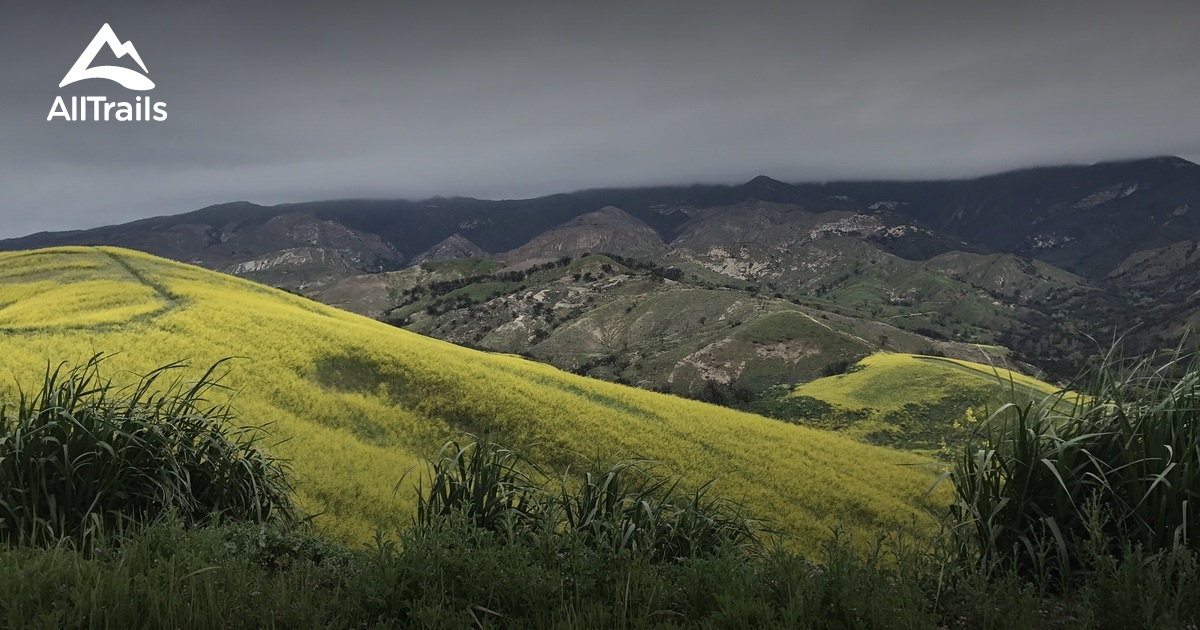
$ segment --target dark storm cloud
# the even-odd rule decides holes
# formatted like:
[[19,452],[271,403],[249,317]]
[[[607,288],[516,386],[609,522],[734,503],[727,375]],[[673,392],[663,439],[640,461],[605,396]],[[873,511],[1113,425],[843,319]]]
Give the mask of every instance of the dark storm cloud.
[[[1027,165],[1171,154],[1200,158],[1200,10],[1194,2],[830,2],[819,3],[503,3],[499,2],[210,4],[28,3],[6,15],[0,38],[0,236],[98,225],[240,199],[268,203],[354,196],[527,196],[593,186],[740,180],[761,173],[792,181],[834,178],[963,176]],[[55,95],[100,94],[127,101],[134,95],[107,81],[93,80],[58,89],[57,83],[104,22],[136,46],[157,85],[151,95],[169,106],[168,122],[139,124],[46,122]]]

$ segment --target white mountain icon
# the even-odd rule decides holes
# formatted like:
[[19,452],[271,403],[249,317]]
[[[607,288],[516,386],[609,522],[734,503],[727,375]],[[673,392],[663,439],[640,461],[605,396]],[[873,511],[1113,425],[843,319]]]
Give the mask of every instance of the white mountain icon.
[[153,89],[155,85],[148,77],[133,70],[117,66],[103,66],[89,67],[103,46],[107,45],[118,59],[128,54],[148,75],[148,70],[131,42],[121,43],[110,26],[106,22],[98,32],[59,84],[60,88],[78,81],[96,78],[107,79],[118,83],[127,89],[141,91]]

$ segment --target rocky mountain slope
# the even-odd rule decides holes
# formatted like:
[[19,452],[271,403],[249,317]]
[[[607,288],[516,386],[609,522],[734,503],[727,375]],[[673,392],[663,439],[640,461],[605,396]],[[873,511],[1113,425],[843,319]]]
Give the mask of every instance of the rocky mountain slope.
[[667,250],[660,236],[651,226],[622,210],[611,205],[594,212],[582,215],[542,233],[520,247],[501,255],[504,260],[514,263],[526,261],[551,260],[565,255],[576,256],[592,252],[603,252],[643,258],[656,258]]
[[[919,352],[940,344],[978,344],[1007,347],[1016,357],[1063,379],[1097,346],[1124,332],[1136,349],[1173,342],[1200,319],[1200,274],[1200,167],[1177,157],[1029,170],[959,181],[790,184],[760,176],[742,185],[591,190],[527,200],[492,201],[437,198],[421,201],[346,200],[263,207],[242,202],[88,231],[40,234],[0,242],[0,250],[71,244],[119,245],[171,257],[305,294],[322,301],[458,342],[533,355],[563,367],[695,395],[715,386],[762,391],[767,383],[799,382],[834,364],[882,347]],[[792,331],[786,335],[731,334],[721,327],[736,319],[749,330]],[[785,369],[774,357],[799,357]],[[613,254],[606,263],[585,254]]]
[[[163,251],[209,264],[209,258],[242,257],[244,262],[296,245],[298,225],[320,226],[332,221],[346,229],[337,248],[362,250],[360,266],[409,264],[454,236],[492,255],[514,250],[549,230],[608,207],[617,208],[652,228],[667,243],[695,229],[695,218],[713,208],[727,208],[720,215],[710,213],[699,221],[733,239],[753,233],[755,227],[805,222],[779,219],[778,213],[841,213],[828,229],[872,233],[891,252],[916,260],[954,249],[1016,254],[1041,259],[1091,279],[1100,279],[1132,253],[1200,236],[1200,166],[1179,158],[1154,158],[1145,160],[1023,170],[970,180],[914,182],[849,182],[793,185],[761,176],[739,186],[706,185],[631,189],[602,189],[523,200],[489,201],[465,198],[435,198],[423,201],[341,200],[264,207],[242,202],[219,205],[183,215],[150,219],[87,231],[39,234],[0,242],[5,250],[58,244],[109,243]],[[218,247],[242,231],[249,231],[242,248]],[[352,243],[354,237],[377,236],[391,251],[377,251],[378,242]],[[738,206],[753,201],[780,204],[774,217],[769,206]],[[287,226],[268,225],[273,217],[294,216]]]

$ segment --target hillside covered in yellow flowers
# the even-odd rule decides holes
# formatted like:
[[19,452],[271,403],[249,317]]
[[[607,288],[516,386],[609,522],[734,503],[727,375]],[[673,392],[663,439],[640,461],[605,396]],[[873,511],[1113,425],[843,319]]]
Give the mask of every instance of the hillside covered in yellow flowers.
[[522,447],[540,463],[555,468],[617,457],[646,457],[694,487],[715,476],[717,494],[743,502],[753,515],[794,536],[802,547],[818,545],[835,525],[861,534],[921,519],[946,496],[924,499],[936,475],[931,463],[919,456],[864,444],[838,434],[810,429],[706,404],[581,377],[513,356],[483,353],[422,336],[233,277],[123,249],[71,247],[0,254],[0,384],[6,397],[38,382],[47,365],[80,362],[97,353],[116,354],[106,362],[109,375],[121,382],[180,359],[188,361],[196,377],[216,361],[233,356],[224,379],[238,416],[247,424],[268,426],[272,451],[291,460],[301,501],[321,529],[345,541],[366,541],[375,531],[407,526],[414,493],[399,483],[404,473],[448,438],[470,432]]

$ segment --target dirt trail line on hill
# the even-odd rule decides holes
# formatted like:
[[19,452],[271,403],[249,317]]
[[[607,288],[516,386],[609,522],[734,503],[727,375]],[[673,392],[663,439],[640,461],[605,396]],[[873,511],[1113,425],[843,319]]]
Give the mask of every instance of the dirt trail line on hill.
[[136,269],[126,261],[110,252],[100,248],[93,248],[97,251],[103,254],[111,261],[125,271],[140,283],[153,289],[159,298],[167,304],[169,310],[175,309],[181,306],[177,298],[171,294],[169,290],[164,286],[148,278],[141,272]]
[[806,317],[814,323],[836,334],[844,335],[857,340],[868,346],[873,346],[873,344],[865,339],[849,331],[850,330],[843,331],[835,329],[826,323],[821,321],[804,310],[800,309],[794,311]]

